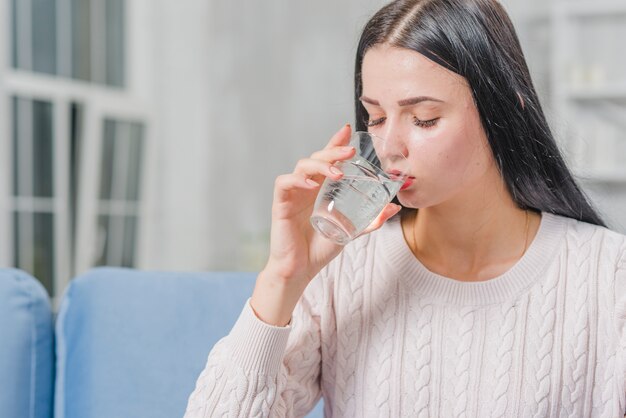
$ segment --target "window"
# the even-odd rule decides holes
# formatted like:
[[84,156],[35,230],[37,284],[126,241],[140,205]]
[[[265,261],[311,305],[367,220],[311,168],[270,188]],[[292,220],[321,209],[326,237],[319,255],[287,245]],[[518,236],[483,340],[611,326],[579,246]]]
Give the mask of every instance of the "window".
[[125,87],[125,0],[12,0],[12,64],[14,68],[41,73],[56,75],[118,87]]
[[0,129],[6,129],[0,137],[0,151],[7,164],[0,164],[3,177],[0,181],[0,227],[8,226],[0,242],[0,263],[24,269],[39,279],[52,297],[54,305],[71,278],[95,265],[136,266],[138,262],[138,234],[141,224],[142,173],[147,146],[148,114],[145,101],[141,101],[127,82],[127,2],[123,0],[11,0],[6,2],[11,20],[10,40],[1,40],[9,49],[7,68],[1,66],[2,79],[0,94]]
[[98,217],[98,247],[96,265],[109,265],[129,267],[134,265],[139,208],[140,178],[143,150],[143,127],[141,123],[108,119],[104,121]]
[[13,240],[14,256],[13,265],[31,272],[40,279],[50,294],[54,294],[53,286],[55,271],[54,221],[55,215],[53,153],[54,146],[52,113],[52,103],[44,101],[13,97],[12,102],[13,182],[12,192],[14,204],[12,212],[13,224]]

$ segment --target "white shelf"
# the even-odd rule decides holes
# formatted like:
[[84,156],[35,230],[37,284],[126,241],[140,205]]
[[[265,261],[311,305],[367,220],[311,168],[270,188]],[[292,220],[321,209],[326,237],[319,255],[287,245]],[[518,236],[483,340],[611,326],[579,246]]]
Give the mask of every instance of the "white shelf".
[[612,169],[585,169],[579,168],[575,170],[575,178],[584,183],[626,183],[626,162],[623,169],[616,168]]
[[619,84],[598,86],[580,87],[571,87],[566,90],[567,99],[580,100],[622,100],[626,102],[626,83],[621,83]]
[[626,14],[626,3],[622,0],[615,0],[611,1],[605,0],[601,1],[579,0],[570,0],[566,1],[558,1],[558,9],[567,16],[574,17],[610,17],[621,14]]
[[[578,160],[572,166],[574,176],[582,185],[626,185],[626,155],[622,155],[625,149],[621,144],[610,147],[618,136],[612,132],[620,129],[616,123],[624,118],[623,110],[626,105],[626,79],[622,78],[624,61],[618,55],[614,61],[598,51],[588,49],[595,48],[594,43],[586,37],[598,28],[605,29],[605,20],[618,39],[611,39],[611,49],[625,41],[618,38],[623,36],[622,25],[626,25],[626,0],[553,0],[550,10],[550,74],[553,111],[562,120],[568,122],[576,135],[569,135],[572,139],[566,144],[573,148],[568,150],[588,161],[592,156],[593,162],[603,162],[603,155],[606,154],[606,161],[612,160],[616,162],[605,166]],[[597,123],[605,124],[609,134],[585,127],[582,119],[579,126],[576,118],[595,116],[586,114],[589,109],[583,107],[588,104],[600,109],[603,101],[611,107],[601,110],[606,111]],[[607,141],[585,142],[584,152],[591,150],[587,147],[601,147],[606,145],[610,150],[602,148],[594,149],[594,155],[580,155],[580,137],[585,138],[590,133],[606,137]],[[619,73],[612,68],[597,68],[600,64],[620,66]],[[571,67],[576,63],[581,66],[580,73],[574,74]],[[606,36],[606,31],[600,30],[596,37]],[[582,55],[586,52],[591,55],[586,59]]]

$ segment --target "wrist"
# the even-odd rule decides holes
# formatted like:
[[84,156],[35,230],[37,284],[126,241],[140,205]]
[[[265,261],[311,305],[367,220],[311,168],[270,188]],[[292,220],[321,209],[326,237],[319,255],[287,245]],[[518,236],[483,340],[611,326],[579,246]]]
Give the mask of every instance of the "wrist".
[[258,275],[253,293],[250,302],[251,307],[258,318],[262,321],[268,324],[278,326],[285,326],[290,322],[293,311],[303,292],[306,286],[299,282],[274,275],[271,271],[262,270]]

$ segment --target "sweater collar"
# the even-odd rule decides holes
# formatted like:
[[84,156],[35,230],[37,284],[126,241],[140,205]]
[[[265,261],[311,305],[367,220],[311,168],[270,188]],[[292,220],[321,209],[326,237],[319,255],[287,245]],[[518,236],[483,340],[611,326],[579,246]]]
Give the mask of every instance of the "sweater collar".
[[413,255],[404,238],[399,216],[394,217],[381,228],[379,236],[382,244],[379,250],[393,272],[405,283],[423,297],[438,303],[446,303],[460,305],[486,305],[495,304],[514,299],[528,289],[542,277],[555,258],[557,250],[564,241],[567,218],[542,211],[539,229],[524,255],[508,270],[500,276],[482,282],[464,282],[443,276],[430,271]]

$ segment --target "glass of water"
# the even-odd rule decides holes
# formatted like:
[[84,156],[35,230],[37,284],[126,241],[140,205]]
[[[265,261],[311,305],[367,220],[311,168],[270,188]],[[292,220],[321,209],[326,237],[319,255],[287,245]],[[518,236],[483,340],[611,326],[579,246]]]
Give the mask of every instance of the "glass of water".
[[340,161],[333,164],[345,174],[338,180],[326,179],[323,184],[317,197],[310,221],[316,230],[339,245],[344,245],[358,236],[366,229],[396,195],[407,179],[407,158],[402,153],[384,140],[370,133],[358,131],[352,135],[350,143],[356,150],[355,156],[348,160]]

